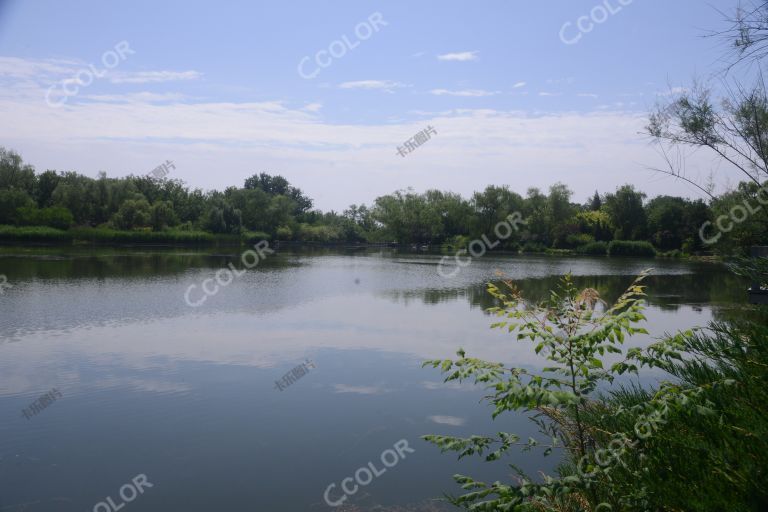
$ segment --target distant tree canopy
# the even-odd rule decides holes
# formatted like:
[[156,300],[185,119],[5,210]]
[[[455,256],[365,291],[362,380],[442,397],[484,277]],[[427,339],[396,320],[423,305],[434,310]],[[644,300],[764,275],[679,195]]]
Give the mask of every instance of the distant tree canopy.
[[[533,187],[522,195],[505,186],[491,185],[467,198],[455,193],[437,190],[420,193],[404,189],[377,198],[372,205],[353,204],[342,213],[312,210],[312,200],[283,177],[260,173],[246,179],[242,188],[234,187],[206,192],[186,187],[181,181],[140,176],[109,178],[102,172],[94,179],[72,172],[59,173],[49,170],[37,174],[17,153],[0,148],[0,224],[19,226],[47,226],[63,229],[73,226],[148,231],[204,231],[217,234],[261,233],[274,239],[313,242],[392,242],[404,244],[464,244],[485,235],[494,239],[494,228],[510,215],[518,211],[527,223],[498,246],[505,249],[576,249],[596,242],[605,243],[615,240],[649,241],[659,250],[683,249],[686,253],[705,249],[698,235],[701,226],[755,195],[756,183],[742,183],[738,189],[707,202],[663,195],[647,201],[645,194],[626,184],[613,192],[595,195],[582,205],[572,201],[572,191],[563,183],[555,183],[545,192]],[[738,250],[765,238],[766,231],[756,219],[737,226],[718,243]]]

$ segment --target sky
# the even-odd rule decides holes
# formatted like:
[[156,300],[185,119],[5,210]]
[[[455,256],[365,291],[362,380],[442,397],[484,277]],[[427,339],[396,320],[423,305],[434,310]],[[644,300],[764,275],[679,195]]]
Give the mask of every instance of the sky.
[[[735,12],[736,0],[601,0],[349,1],[156,1],[106,2],[94,0],[34,1],[0,0],[0,146],[15,150],[38,170],[76,171],[88,176],[146,174],[165,162],[173,163],[168,176],[204,190],[241,186],[245,178],[259,172],[282,175],[314,199],[316,208],[339,211],[400,189],[442,189],[468,195],[489,185],[507,185],[523,195],[530,186],[545,189],[561,181],[574,191],[574,202],[630,182],[652,196],[663,194],[702,197],[693,186],[648,170],[663,163],[657,150],[641,132],[652,107],[697,80],[711,80],[723,68],[728,46],[721,38],[704,36],[727,27],[724,17]],[[703,181],[713,174],[720,192],[734,186],[738,176],[705,152],[687,154],[687,176]],[[431,138],[408,153],[405,142],[428,128]]]

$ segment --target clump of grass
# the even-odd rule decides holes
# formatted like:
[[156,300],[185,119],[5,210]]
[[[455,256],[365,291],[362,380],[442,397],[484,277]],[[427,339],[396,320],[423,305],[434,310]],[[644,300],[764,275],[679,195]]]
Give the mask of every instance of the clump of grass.
[[614,240],[608,246],[608,254],[611,256],[624,256],[647,257],[656,257],[656,251],[651,243],[643,241],[636,241]]

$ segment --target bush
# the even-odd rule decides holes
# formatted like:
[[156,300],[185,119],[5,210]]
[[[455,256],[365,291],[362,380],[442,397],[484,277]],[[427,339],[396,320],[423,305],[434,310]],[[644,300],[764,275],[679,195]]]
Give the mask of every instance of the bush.
[[172,231],[152,232],[149,227],[143,230],[131,231],[124,231],[102,228],[74,228],[69,231],[72,235],[72,238],[77,241],[96,243],[210,243],[216,241],[217,237],[207,232],[195,231]]
[[70,232],[49,227],[39,226],[18,227],[5,225],[0,227],[0,240],[9,241],[69,241],[73,238]]
[[594,242],[583,245],[577,248],[577,253],[587,255],[599,255],[603,256],[607,255],[608,251],[608,243],[601,241],[597,242]]
[[608,246],[608,254],[611,256],[624,256],[647,257],[656,257],[656,251],[651,243],[643,241],[635,241],[613,240]]
[[546,245],[536,242],[527,242],[522,246],[521,252],[526,253],[545,253],[547,249]]
[[40,209],[34,206],[26,206],[17,209],[17,220],[19,224],[29,226],[46,226],[64,230],[69,228],[73,224],[74,220],[72,213],[67,208],[61,207],[52,207]]
[[269,240],[271,239],[270,235],[264,232],[258,231],[247,231],[242,234],[242,240],[247,244],[254,244],[260,241],[265,240]]
[[548,255],[561,256],[567,256],[573,254],[573,251],[570,249],[564,249],[548,248],[550,249],[546,249],[545,253]]
[[577,248],[577,247],[589,244],[595,241],[595,239],[593,235],[582,233],[572,234],[566,237],[566,247],[569,248]]
[[276,233],[276,238],[279,240],[285,240],[283,241],[291,240],[293,236],[293,230],[288,226],[278,226]]

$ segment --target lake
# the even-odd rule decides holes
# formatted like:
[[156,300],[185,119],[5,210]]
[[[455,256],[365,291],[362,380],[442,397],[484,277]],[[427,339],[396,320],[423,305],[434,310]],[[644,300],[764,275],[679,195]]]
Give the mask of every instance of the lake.
[[[356,488],[335,510],[429,511],[450,509],[434,499],[457,490],[450,476],[460,472],[483,480],[509,479],[511,462],[532,473],[553,470],[558,458],[516,452],[512,458],[491,464],[444,454],[419,438],[432,433],[461,436],[509,431],[528,437],[536,427],[523,415],[504,415],[492,421],[481,389],[469,384],[444,384],[438,371],[420,367],[425,359],[452,357],[460,346],[471,356],[522,366],[540,367],[530,345],[489,327],[493,320],[483,310],[492,305],[484,285],[501,270],[531,298],[541,299],[563,273],[572,272],[580,286],[596,288],[606,300],[614,300],[639,272],[651,266],[647,330],[655,337],[737,314],[745,299],[745,284],[716,264],[684,261],[485,255],[450,279],[437,274],[439,255],[386,249],[334,250],[282,250],[270,255],[194,308],[187,304],[185,293],[193,284],[192,303],[202,298],[201,283],[229,264],[241,270],[239,249],[164,249],[22,248],[0,248],[0,272],[11,286],[0,297],[0,511],[182,511],[189,512],[241,510],[284,512],[331,510],[323,494],[336,504],[343,498],[342,482],[373,461],[373,469],[358,474],[367,485],[346,481],[345,489]],[[33,415],[21,413],[54,388],[58,394]],[[627,346],[645,345],[648,336],[631,339]],[[298,367],[293,379],[280,379]]]

